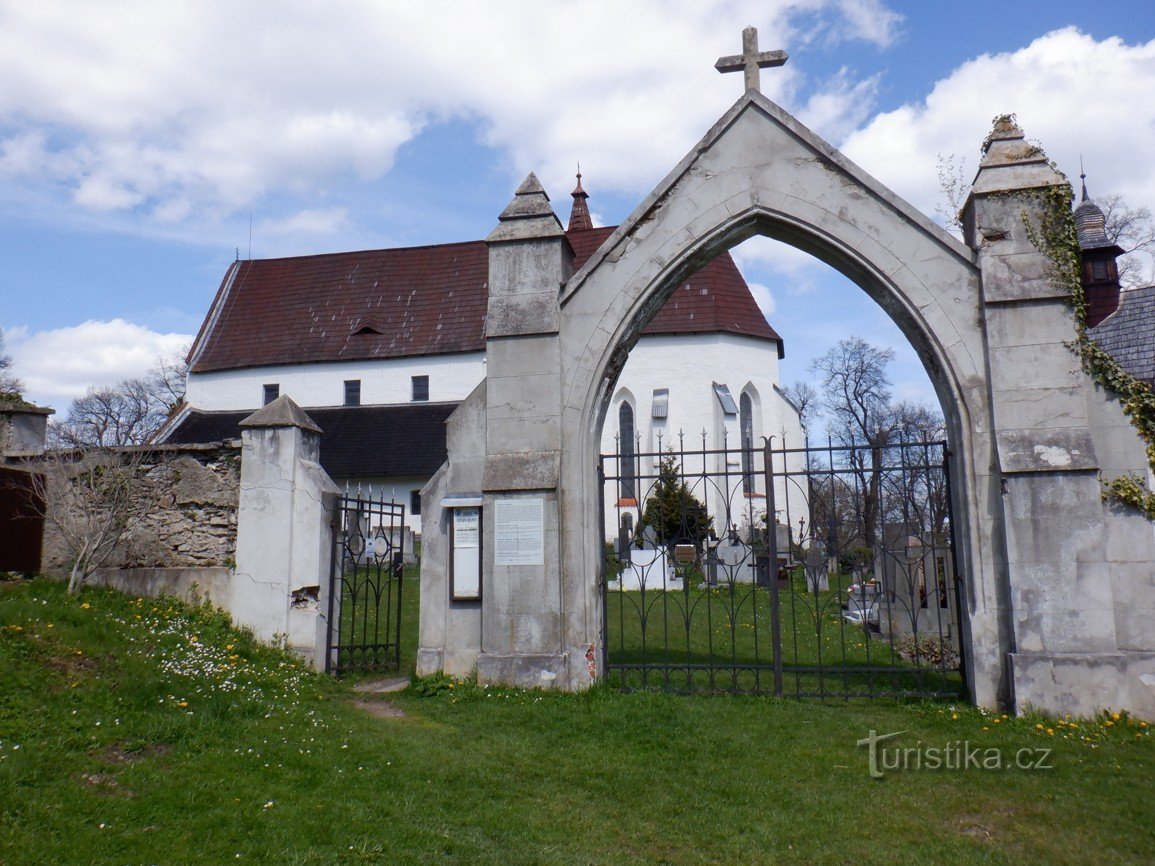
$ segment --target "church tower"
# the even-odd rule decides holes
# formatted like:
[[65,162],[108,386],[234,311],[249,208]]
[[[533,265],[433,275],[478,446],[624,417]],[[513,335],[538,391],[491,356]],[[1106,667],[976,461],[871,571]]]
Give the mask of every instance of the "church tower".
[[1074,214],[1078,239],[1082,255],[1082,279],[1086,300],[1086,326],[1095,327],[1119,307],[1120,285],[1116,258],[1124,252],[1120,247],[1108,238],[1105,232],[1105,216],[1102,210],[1089,198],[1085,181],[1085,174],[1081,174],[1082,184],[1082,199]]
[[582,175],[579,168],[577,174],[577,184],[571,195],[573,200],[567,231],[584,230],[592,229],[593,225],[587,202],[589,196],[582,187],[581,181]]

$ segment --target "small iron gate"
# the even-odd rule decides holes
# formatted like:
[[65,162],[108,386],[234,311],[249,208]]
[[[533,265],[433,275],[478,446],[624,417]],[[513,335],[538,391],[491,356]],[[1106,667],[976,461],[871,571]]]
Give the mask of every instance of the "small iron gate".
[[44,475],[0,467],[0,566],[0,571],[10,571],[32,574],[40,571],[45,518],[45,504],[42,492],[44,483]]
[[655,687],[680,691],[759,693],[804,697],[959,696],[965,694],[959,613],[963,594],[952,551],[948,453],[944,442],[894,442],[882,447],[839,445],[789,447],[773,438],[760,448],[701,448],[687,449],[681,436],[670,447],[643,454],[639,446],[599,460],[606,545],[603,580],[604,660],[607,680],[623,689]]
[[329,672],[376,669],[395,670],[400,668],[400,654],[405,526],[404,505],[370,495],[363,497],[359,494],[338,500],[332,520],[334,539],[328,600],[329,637],[325,669]]

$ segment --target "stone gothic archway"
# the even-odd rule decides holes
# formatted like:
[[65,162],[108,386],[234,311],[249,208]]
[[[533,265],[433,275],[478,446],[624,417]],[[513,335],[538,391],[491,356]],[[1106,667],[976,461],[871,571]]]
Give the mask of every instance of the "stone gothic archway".
[[[1098,475],[1145,469],[1142,446],[1116,405],[1085,378],[1062,342],[1075,336],[1071,311],[1048,277],[1048,263],[1027,239],[1022,215],[1038,207],[1038,190],[1067,182],[1011,123],[994,130],[966,209],[967,245],[954,239],[755,90],[749,90],[578,272],[571,275],[569,246],[536,178],[527,178],[491,235],[487,378],[449,421],[449,461],[427,487],[419,671],[476,672],[487,680],[579,688],[588,683],[602,628],[597,582],[602,544],[595,463],[605,412],[618,371],[641,330],[684,277],[718,253],[756,233],[771,236],[811,253],[846,274],[884,308],[918,351],[941,400],[953,453],[958,549],[966,590],[969,681],[977,703],[1091,713],[1097,706],[1128,706],[1155,715],[1155,643],[1140,614],[1155,612],[1155,581],[1135,565],[1155,561],[1155,534],[1142,518],[1101,504]],[[483,503],[485,595],[473,607],[449,602],[446,591],[454,497]],[[541,554],[529,563],[493,551],[505,543],[490,515],[523,501],[540,509]]]

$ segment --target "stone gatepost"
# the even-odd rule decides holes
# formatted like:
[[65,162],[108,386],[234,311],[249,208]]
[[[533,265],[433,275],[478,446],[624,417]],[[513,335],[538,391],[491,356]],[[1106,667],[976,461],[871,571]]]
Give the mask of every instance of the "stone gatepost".
[[558,486],[561,448],[559,290],[572,271],[572,251],[543,188],[532,173],[523,182],[486,241],[489,247],[489,296],[486,323],[486,379],[485,456],[481,488],[483,496],[483,578],[481,652],[476,663],[479,680],[534,686],[565,683],[568,676],[563,640],[561,573],[558,536]]
[[1103,401],[1066,344],[1076,338],[1075,322],[1067,291],[1051,279],[1051,262],[1028,237],[1025,218],[1040,226],[1047,190],[1068,183],[1009,118],[1002,118],[985,143],[982,161],[963,215],[968,244],[978,251],[990,378],[990,394],[1001,500],[989,504],[1002,512],[1002,537],[995,540],[996,553],[1002,546],[1002,645],[1008,652],[1006,695],[1020,711],[1033,706],[1051,712],[1091,713],[1103,706],[1118,706],[1128,701],[1124,658],[1118,651],[1112,571],[1130,522],[1111,514],[1102,502],[1095,440],[1103,421],[1091,415]]
[[339,490],[318,463],[321,429],[287,396],[283,395],[242,421],[242,456],[237,524],[236,566],[229,609],[236,624],[250,627],[260,640],[283,643],[311,658],[315,667],[322,669],[327,638],[327,601],[332,544],[331,516]]
[[[572,271],[572,251],[545,192],[533,173],[525,179],[489,237],[489,297],[486,322],[487,377],[452,415],[447,424],[448,461],[422,491],[422,599],[417,671],[420,675],[442,670],[461,677],[475,671],[479,681],[574,689],[586,664],[566,650],[558,518],[561,439],[560,392],[559,289]],[[480,581],[463,593],[463,575],[454,571],[479,558]],[[460,523],[467,509],[472,522],[480,505],[480,556],[473,535],[477,522]]]
[[23,454],[42,453],[45,449],[48,416],[56,413],[54,409],[36,406],[19,400],[0,401],[0,456],[6,453]]

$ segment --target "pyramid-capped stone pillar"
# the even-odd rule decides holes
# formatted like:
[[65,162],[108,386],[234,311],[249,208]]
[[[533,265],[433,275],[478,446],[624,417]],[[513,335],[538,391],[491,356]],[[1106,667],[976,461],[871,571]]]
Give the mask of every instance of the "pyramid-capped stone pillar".
[[[1066,178],[1051,166],[1041,148],[1028,142],[1012,117],[999,118],[986,141],[980,167],[962,215],[967,241],[977,252],[981,273],[982,307],[990,366],[990,398],[1001,498],[991,506],[1002,509],[1005,551],[1001,635],[973,634],[975,653],[989,653],[994,646],[1007,649],[1010,662],[1005,694],[1020,709],[1034,707],[1056,713],[1090,713],[1098,706],[1120,705],[1114,681],[1095,673],[1098,664],[1114,670],[1117,660],[1109,527],[1100,497],[1099,467],[1089,403],[1092,387],[1067,345],[1077,337],[1067,290],[1053,280],[1051,261],[1029,238],[1025,220],[1039,227],[1056,188],[1069,188]],[[988,695],[976,694],[977,703],[990,704]]]
[[[250,627],[258,638],[271,642],[287,641],[290,646],[311,658],[318,669],[323,668],[323,650],[327,642],[328,577],[332,544],[331,515],[339,490],[319,464],[321,428],[285,394],[242,421],[242,456],[238,510],[236,565],[229,609],[236,624]],[[293,608],[293,592],[318,586],[318,608]]]
[[476,666],[480,680],[529,686],[570,686],[571,667],[579,667],[563,646],[561,571],[558,525],[558,484],[561,448],[559,290],[572,271],[572,251],[540,181],[531,173],[523,182],[487,240],[489,251],[489,297],[486,324],[487,352],[484,474],[482,481],[483,507],[483,575],[481,652]]

